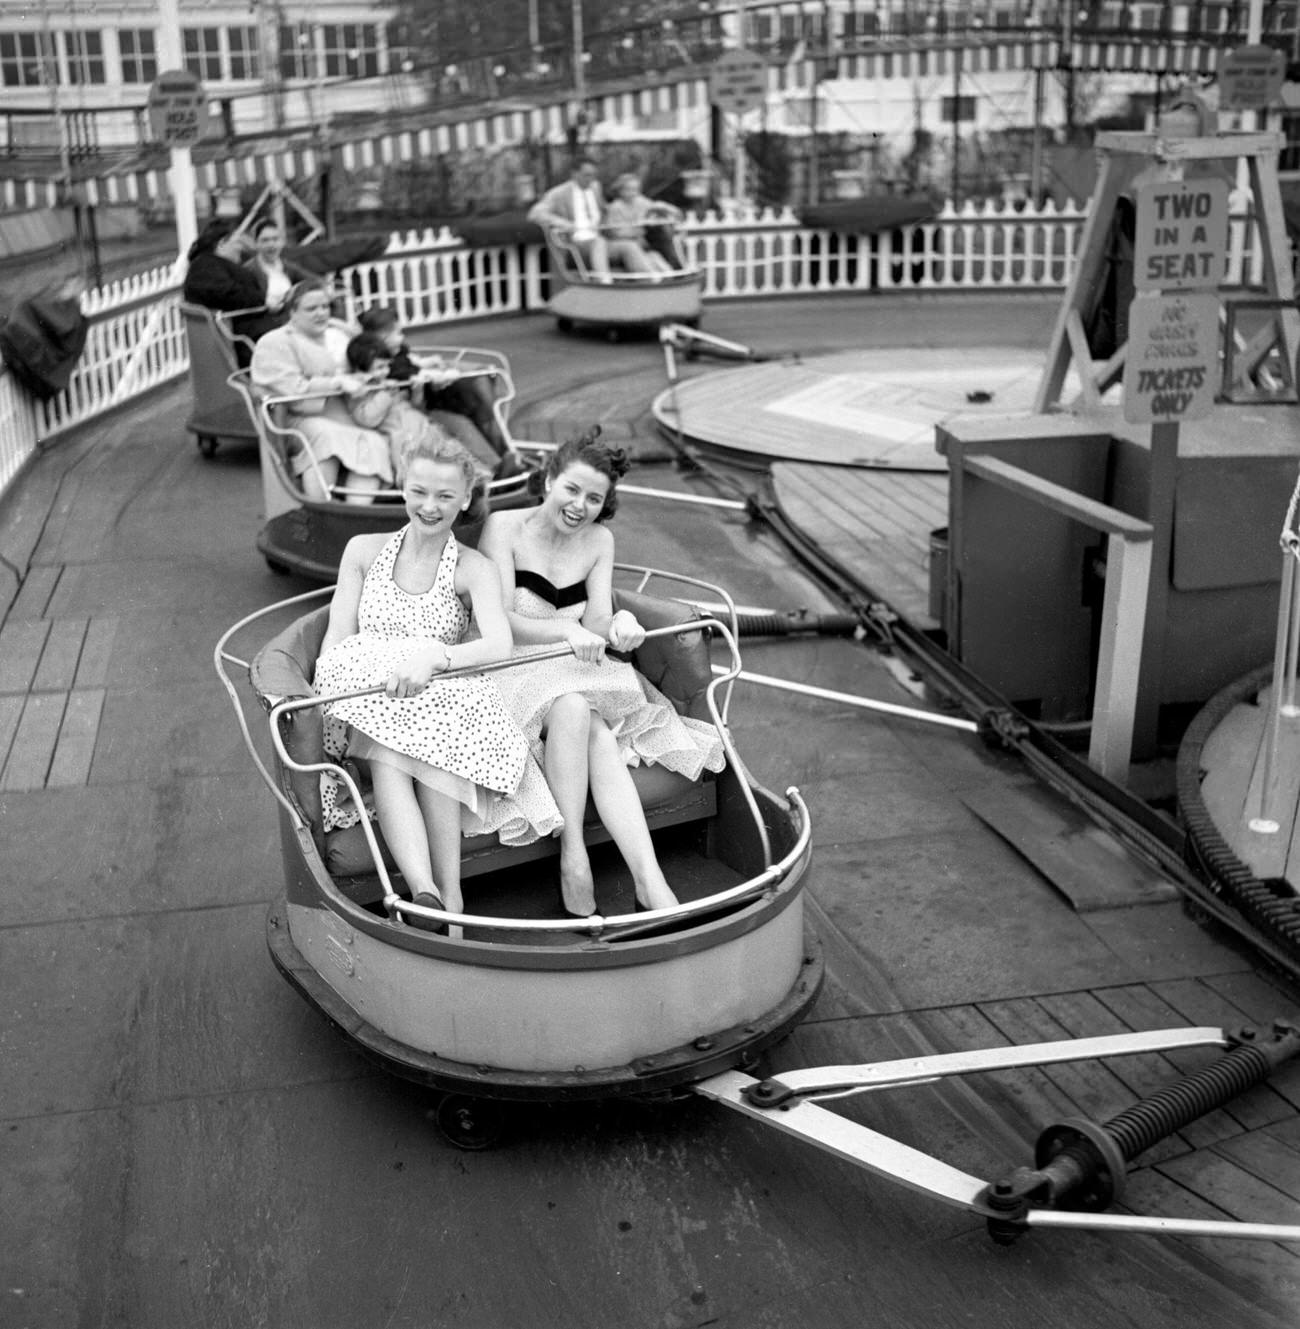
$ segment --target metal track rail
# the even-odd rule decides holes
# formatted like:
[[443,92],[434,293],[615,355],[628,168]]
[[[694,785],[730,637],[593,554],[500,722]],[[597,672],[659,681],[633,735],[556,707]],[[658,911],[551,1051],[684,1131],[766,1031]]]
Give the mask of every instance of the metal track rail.
[[[1292,981],[1300,984],[1300,913],[1239,865],[1221,873],[1210,856],[1198,857],[1186,831],[1122,786],[1101,775],[1047,731],[1023,715],[924,632],[907,623],[858,579],[857,575],[805,536],[781,512],[769,493],[753,493],[748,506],[752,517],[765,523],[824,587],[850,606],[879,643],[902,651],[923,675],[975,719],[985,740],[1017,752],[1044,782],[1071,801],[1174,884],[1190,909],[1225,927]],[[1180,782],[1180,803],[1188,777],[1184,760]]]

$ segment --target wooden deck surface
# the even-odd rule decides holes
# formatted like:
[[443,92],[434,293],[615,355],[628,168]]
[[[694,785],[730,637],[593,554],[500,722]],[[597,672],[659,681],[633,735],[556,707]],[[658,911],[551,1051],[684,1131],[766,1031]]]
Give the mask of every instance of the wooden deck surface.
[[874,351],[847,351],[804,359],[796,357],[703,374],[662,395],[656,410],[666,427],[679,422],[684,434],[739,461],[762,464],[778,459],[840,466],[945,471],[947,462],[935,452],[935,425],[960,418],[1029,414],[1041,369],[1040,357],[1022,349],[992,346],[944,351],[941,365],[932,356]]
[[775,498],[783,514],[823,550],[844,566],[907,621],[928,630],[940,626],[930,611],[930,538],[933,531],[947,525],[947,474],[858,469],[778,462],[771,468]]
[[[1217,1110],[1201,1116],[1133,1161],[1120,1207],[1135,1212],[1175,1217],[1295,1222],[1300,1191],[1300,1065],[1291,1065]],[[988,1047],[1201,1025],[1233,1029],[1234,1021],[1265,1026],[1290,1004],[1285,993],[1253,975],[1233,974],[1197,979],[1178,979],[988,1002],[934,1010],[915,1017],[936,1041],[952,1047]],[[988,1092],[996,1093],[1002,1109],[1030,1141],[1048,1125],[1079,1116],[1103,1123],[1134,1102],[1215,1061],[1223,1052],[1209,1048],[1146,1053],[1100,1061],[1065,1063],[988,1074]],[[1205,1255],[1241,1272],[1252,1252],[1203,1242]],[[1287,1248],[1300,1275],[1300,1250]]]

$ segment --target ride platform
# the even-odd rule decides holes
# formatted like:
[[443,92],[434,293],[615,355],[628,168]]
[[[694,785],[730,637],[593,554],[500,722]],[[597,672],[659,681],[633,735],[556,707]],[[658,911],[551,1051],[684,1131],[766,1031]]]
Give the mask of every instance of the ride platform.
[[653,410],[663,433],[681,437],[704,454],[742,467],[770,470],[777,504],[789,519],[836,559],[861,571],[861,579],[905,618],[930,631],[941,626],[929,585],[934,534],[948,523],[947,462],[935,449],[935,427],[960,421],[1030,414],[1040,369],[1039,358],[1021,347],[969,346],[946,349],[932,358],[912,351],[862,350],[819,355],[783,355],[761,363],[701,374],[660,393]]
[[[865,1306],[891,1324],[1050,1323],[1063,1329],[1293,1328],[1300,1254],[1280,1244],[1034,1234],[1009,1252],[991,1247],[982,1223],[739,1120],[708,1102],[558,1106],[512,1116],[509,1143],[484,1155],[453,1151],[437,1138],[426,1093],[376,1072],[291,993],[266,956],[265,919],[281,873],[278,825],[211,677],[212,644],[234,619],[312,585],[271,574],[256,548],[262,494],[255,449],[230,445],[206,460],[184,435],[189,389],[178,385],[40,453],[3,504],[0,598],[0,836],[6,888],[0,908],[0,1028],[8,1072],[0,1083],[0,1170],[17,1200],[0,1211],[7,1323],[156,1325],[212,1320],[290,1325],[629,1326],[750,1323],[857,1329]],[[1121,849],[1091,839],[1018,763],[972,736],[859,715],[806,696],[778,706],[739,688],[732,722],[760,780],[794,779],[811,806],[817,881],[810,906],[829,972],[819,1005],[772,1057],[772,1070],[1180,1025],[1263,1023],[1295,1007],[1295,990],[1263,963],[1187,918],[1178,901],[1148,890]],[[989,1177],[1031,1157],[1035,1131],[1059,1116],[1106,1117],[1205,1058],[1192,1051],[1012,1070],[835,1104],[849,1118]],[[1138,1160],[1125,1201],[1143,1211],[1291,1222],[1300,1198],[1300,1067],[1293,1065]],[[534,397],[519,421],[524,437],[560,436],[599,418],[610,438],[658,448],[645,406],[664,381],[659,346],[592,338],[584,356],[541,315],[476,325],[466,340],[501,347]],[[900,362],[994,339],[1030,353],[1046,336],[1026,301],[870,301],[803,301],[709,310],[709,326],[744,340],[757,327],[832,352],[876,340]],[[649,565],[707,568],[745,604],[824,607],[824,596],[756,523],[627,495],[613,525],[620,552]],[[876,654],[843,637],[747,642],[747,668],[859,694],[914,701]],[[635,477],[697,494],[691,473],[645,462]],[[1087,882],[1067,888],[1060,863],[1087,855]],[[836,469],[855,484],[913,473]],[[920,533],[932,518],[923,512],[900,525]]]
[[1201,823],[1194,828],[1203,853],[1229,854],[1258,881],[1273,883],[1290,897],[1300,893],[1300,712],[1293,699],[1282,698],[1281,715],[1275,715],[1272,670],[1264,666],[1239,680],[1214,698],[1188,729],[1181,758],[1188,798]]

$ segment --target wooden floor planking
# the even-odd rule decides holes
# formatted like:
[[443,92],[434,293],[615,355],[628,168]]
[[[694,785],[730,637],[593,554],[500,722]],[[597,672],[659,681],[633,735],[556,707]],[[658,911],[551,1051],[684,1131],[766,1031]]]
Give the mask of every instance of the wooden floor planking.
[[1287,1192],[1266,1181],[1262,1181],[1220,1153],[1217,1148],[1165,1160],[1158,1164],[1159,1171],[1239,1220],[1278,1223],[1294,1223],[1296,1219],[1295,1201]]
[[87,630],[87,620],[79,618],[53,619],[32,684],[34,690],[66,690],[71,687],[76,674]]
[[777,503],[787,518],[843,564],[852,567],[859,578],[907,620],[926,628],[937,626],[929,612],[930,532],[946,510],[947,476],[864,470],[851,470],[782,463],[773,467],[773,485]]
[[[1133,1096],[1119,1076],[1105,1063],[1096,1059],[1047,1065],[1042,1068],[1043,1073],[1078,1106],[1078,1114],[1103,1123],[1129,1105]],[[1025,998],[979,1004],[981,1012],[1015,1044],[1055,1041],[1069,1038],[1073,1035],[1035,999]],[[1180,1141],[1167,1140],[1159,1143],[1149,1153],[1149,1158],[1166,1158],[1182,1152],[1188,1147]]]
[[115,616],[92,617],[89,621],[73,687],[80,688],[103,687],[107,681],[108,667],[119,622]]
[[35,676],[51,624],[44,620],[17,620],[11,616],[0,629],[0,692],[24,692],[30,687]]
[[44,788],[63,716],[66,698],[63,693],[28,694],[0,780],[0,791],[20,791]]
[[28,568],[17,596],[9,611],[9,620],[37,620],[43,617],[55,591],[63,570],[61,564],[34,564]]
[[1258,1130],[1215,1145],[1216,1152],[1258,1180],[1267,1183],[1295,1200],[1300,1200],[1300,1154],[1264,1130]]
[[46,783],[48,788],[86,785],[93,758],[94,749],[105,696],[103,688],[71,692],[59,731]]
[[[1189,1022],[1144,984],[1101,989],[1094,994],[1100,1002],[1115,1013],[1131,1030],[1142,1031],[1185,1027]],[[1166,1069],[1166,1083],[1171,1083],[1181,1076],[1202,1069],[1221,1054],[1216,1048],[1170,1049],[1159,1054]],[[1233,1114],[1231,1104],[1202,1115],[1198,1120],[1202,1135],[1208,1140],[1229,1138],[1247,1129]]]
[[[1123,1021],[1090,993],[1069,993],[1044,996],[1038,999],[1040,1005],[1074,1037],[1081,1038],[1131,1032]],[[1164,1088],[1176,1077],[1157,1052],[1118,1056],[1106,1063],[1112,1072],[1127,1088],[1133,1101],[1146,1097]],[[1203,1147],[1221,1138],[1212,1124],[1208,1129],[1194,1121],[1179,1130],[1178,1135],[1190,1149]]]
[[831,472],[828,468],[785,464],[781,468],[783,485],[789,483],[800,488],[806,498],[814,497],[826,505],[826,516],[846,532],[864,530],[877,535],[913,537],[925,543],[928,539],[928,529],[923,529],[922,520],[900,500],[907,492],[907,485],[898,483],[899,476],[892,476],[893,483],[881,483],[884,473],[872,471]]
[[[1149,986],[1179,1012],[1187,1024],[1206,1025],[1230,1030],[1252,1021],[1253,1017],[1200,980],[1190,979],[1153,981]],[[1226,1109],[1249,1130],[1278,1120],[1294,1109],[1285,1095],[1278,1093],[1275,1083],[1255,1086],[1232,1099]]]

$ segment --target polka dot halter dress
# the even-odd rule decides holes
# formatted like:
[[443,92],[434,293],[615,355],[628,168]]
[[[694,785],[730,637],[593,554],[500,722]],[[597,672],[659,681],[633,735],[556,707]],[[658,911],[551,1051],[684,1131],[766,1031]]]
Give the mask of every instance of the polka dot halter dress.
[[[498,833],[504,843],[522,844],[551,833],[563,822],[522,732],[512,719],[492,678],[483,675],[441,679],[436,674],[422,692],[402,699],[379,693],[330,703],[325,709],[325,747],[335,761],[345,756],[394,765],[430,787],[453,796],[465,806],[464,834]],[[469,628],[469,614],[454,587],[459,550],[455,537],[448,537],[431,589],[421,594],[406,593],[393,578],[394,563],[408,527],[387,542],[365,575],[358,611],[358,632],[329,648],[316,663],[316,694],[326,696],[384,684],[395,669],[432,638],[451,646],[463,640]],[[353,824],[360,814],[341,799],[344,791],[331,776],[321,782],[326,829]]]

